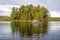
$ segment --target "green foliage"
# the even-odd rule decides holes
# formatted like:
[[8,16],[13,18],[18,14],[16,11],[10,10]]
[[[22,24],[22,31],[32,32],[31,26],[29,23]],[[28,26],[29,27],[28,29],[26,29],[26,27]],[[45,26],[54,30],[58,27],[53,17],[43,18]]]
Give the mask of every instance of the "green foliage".
[[60,18],[58,17],[49,17],[48,20],[51,21],[60,21]]
[[10,21],[11,20],[10,17],[6,16],[0,16],[0,21]]
[[19,20],[20,18],[20,16],[18,8],[13,7],[12,9],[11,20]]
[[25,6],[23,5],[19,8],[12,7],[14,8],[12,8],[11,19],[14,20],[31,20],[35,19],[39,20],[46,19],[48,17],[47,12],[48,14],[48,10],[46,8],[42,7],[41,8],[38,4],[38,6],[29,5]]

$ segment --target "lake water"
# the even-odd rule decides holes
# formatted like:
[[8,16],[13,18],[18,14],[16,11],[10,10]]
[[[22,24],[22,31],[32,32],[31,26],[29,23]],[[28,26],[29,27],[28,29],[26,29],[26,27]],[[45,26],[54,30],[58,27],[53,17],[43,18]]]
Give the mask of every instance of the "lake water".
[[34,26],[30,23],[20,23],[14,22],[16,23],[12,22],[0,22],[0,40],[60,40],[60,22],[56,21],[58,22],[48,22],[48,23],[47,27],[46,25],[42,26],[39,24],[39,26]]

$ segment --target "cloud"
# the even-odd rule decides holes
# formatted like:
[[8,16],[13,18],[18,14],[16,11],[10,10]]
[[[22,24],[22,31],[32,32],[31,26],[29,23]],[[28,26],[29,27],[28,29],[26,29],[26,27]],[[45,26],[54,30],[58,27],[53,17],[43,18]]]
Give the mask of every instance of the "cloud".
[[0,15],[4,15],[4,14],[8,15],[9,14],[10,16],[11,12],[10,14],[12,7],[16,6],[14,7],[18,7],[22,5],[32,4],[35,5],[40,5],[45,7],[49,10],[52,17],[60,17],[59,14],[60,16],[60,0],[0,0]]
[[46,0],[46,2],[45,3],[47,8],[51,11],[60,11],[60,0]]
[[35,5],[40,3],[39,0],[0,0],[0,4],[5,5],[23,5],[24,4],[25,5],[30,4],[34,4]]
[[20,6],[24,4],[24,5],[31,4],[36,5],[40,5],[45,6],[48,10],[52,11],[56,10],[54,11],[60,11],[60,0],[0,0],[0,5],[16,5]]
[[8,6],[6,6],[0,5],[0,11],[12,12],[11,11],[10,9],[12,9]]
[[50,13],[50,17],[60,17],[60,12],[56,11],[50,11],[49,15]]
[[0,5],[0,16],[10,16],[12,7],[18,7],[20,6],[11,5],[7,6],[9,5]]
[[10,16],[10,13],[6,12],[0,12],[0,16]]

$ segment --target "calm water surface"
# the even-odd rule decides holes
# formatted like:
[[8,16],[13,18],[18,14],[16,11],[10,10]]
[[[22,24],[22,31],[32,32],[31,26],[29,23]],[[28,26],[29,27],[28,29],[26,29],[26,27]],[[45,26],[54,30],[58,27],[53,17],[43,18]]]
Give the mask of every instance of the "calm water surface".
[[[33,28],[32,24],[28,23],[18,23],[14,22],[16,23],[6,22],[0,22],[0,40],[60,40],[60,22],[49,22],[47,27],[44,25],[42,28],[40,24],[40,26],[36,26],[38,27],[37,29],[35,25]],[[44,28],[44,26],[45,26],[45,27]]]

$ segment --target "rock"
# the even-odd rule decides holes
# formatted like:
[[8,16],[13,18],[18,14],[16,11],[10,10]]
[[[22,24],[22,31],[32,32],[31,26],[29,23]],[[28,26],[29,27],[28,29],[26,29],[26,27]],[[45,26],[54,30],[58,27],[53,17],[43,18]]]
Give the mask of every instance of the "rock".
[[40,21],[38,20],[33,20],[32,22],[33,26],[38,26],[40,23]]

